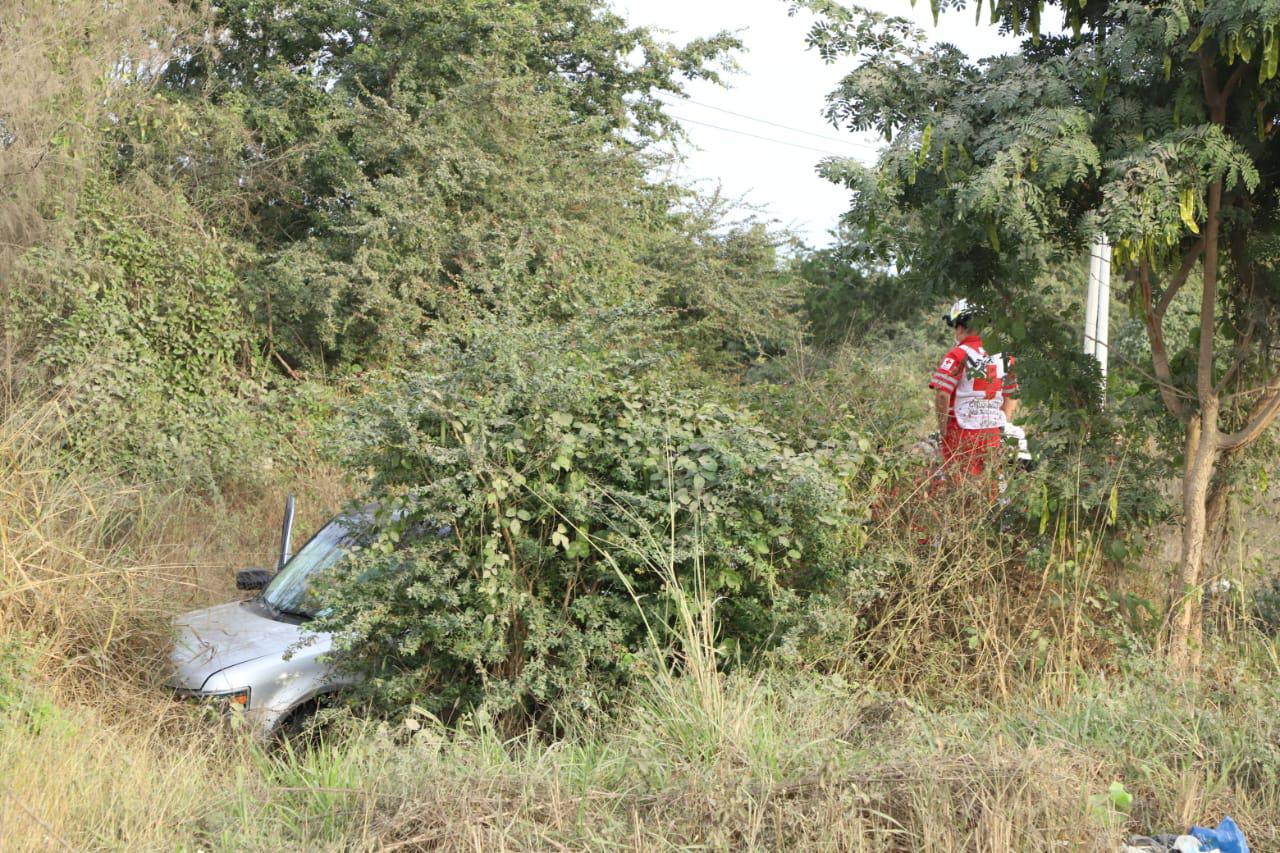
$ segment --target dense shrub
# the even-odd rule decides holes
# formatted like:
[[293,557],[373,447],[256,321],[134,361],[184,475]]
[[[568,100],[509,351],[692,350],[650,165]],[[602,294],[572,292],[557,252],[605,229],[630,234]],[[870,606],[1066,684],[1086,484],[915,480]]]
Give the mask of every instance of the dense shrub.
[[[220,494],[227,485],[258,485],[266,469],[314,443],[308,432],[331,407],[337,385],[282,377],[265,362],[253,323],[240,301],[241,282],[233,267],[233,247],[219,237],[180,196],[173,199],[141,177],[118,186],[100,174],[88,177],[74,223],[61,242],[44,244],[26,253],[20,265],[27,302],[21,341],[29,356],[16,371],[18,393],[29,399],[55,402],[61,427],[51,439],[67,465],[147,481],[163,480],[208,494]],[[148,208],[148,212],[129,212],[134,202]]]
[[338,632],[347,665],[370,670],[373,695],[386,704],[417,702],[444,716],[484,701],[493,711],[532,710],[558,698],[586,707],[602,703],[630,673],[634,653],[652,640],[665,647],[677,589],[701,585],[719,600],[719,649],[726,663],[749,656],[772,643],[794,610],[781,604],[842,574],[860,542],[862,507],[849,485],[873,462],[866,441],[830,442],[797,452],[748,412],[683,388],[660,370],[628,357],[628,348],[579,323],[557,328],[491,328],[431,357],[431,368],[405,374],[362,403],[353,420],[354,464],[374,472],[372,495],[380,507],[373,539],[335,572],[324,594],[331,609],[315,627]]
[[[30,280],[45,280],[35,302],[36,363],[28,382],[32,390],[50,387],[59,390],[68,417],[68,448],[79,463],[107,469],[122,469],[147,478],[180,476],[206,486],[246,459],[246,438],[256,427],[250,401],[261,400],[266,390],[259,381],[249,319],[237,300],[237,279],[224,244],[204,230],[181,200],[166,199],[143,183],[120,187],[98,177],[90,181],[80,201],[77,224],[64,245],[43,246],[27,254],[23,266]],[[154,208],[148,213],[130,212],[130,204],[142,199]]]

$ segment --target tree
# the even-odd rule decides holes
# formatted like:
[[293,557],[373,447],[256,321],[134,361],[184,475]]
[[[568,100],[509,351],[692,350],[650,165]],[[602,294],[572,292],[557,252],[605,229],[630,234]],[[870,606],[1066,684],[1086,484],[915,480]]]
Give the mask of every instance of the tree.
[[146,91],[150,71],[171,58],[191,15],[162,0],[124,0],[106,7],[91,0],[70,0],[54,4],[5,4],[0,7],[0,29],[5,47],[0,53],[0,79],[5,80],[5,96],[0,107],[0,322],[3,326],[3,382],[14,383],[33,347],[29,308],[44,282],[28,282],[16,267],[29,247],[58,240],[61,230],[73,227],[76,196],[89,165],[97,161],[101,124],[124,111]]
[[[558,317],[673,290],[670,273],[648,259],[670,235],[698,229],[671,218],[685,191],[647,179],[655,163],[650,143],[674,130],[657,94],[682,92],[682,78],[716,78],[739,42],[726,34],[673,47],[626,23],[600,0],[545,0],[516,4],[494,0],[231,0],[217,5],[207,38],[209,46],[168,67],[169,96],[210,116],[233,116],[242,128],[210,159],[189,143],[157,154],[163,164],[181,163],[193,193],[221,184],[209,206],[242,211],[232,227],[252,241],[256,258],[246,271],[247,299],[268,331],[268,348],[290,363],[381,363],[403,353],[406,344],[477,311],[508,311]],[[243,207],[224,204],[231,196],[250,199]]]
[[[952,45],[927,45],[923,33],[907,21],[824,0],[800,3],[820,14],[809,40],[827,59],[852,55],[858,65],[828,98],[827,117],[848,129],[879,131],[890,143],[874,170],[845,161],[827,161],[826,174],[854,191],[849,219],[872,232],[886,219],[902,225],[888,253],[896,264],[932,272],[958,291],[985,292],[1013,310],[1037,270],[1080,254],[1099,231],[1115,245],[1114,269],[1129,285],[1127,297],[1143,319],[1150,345],[1151,368],[1136,366],[1181,432],[1183,534],[1179,567],[1171,583],[1167,627],[1171,658],[1186,673],[1198,667],[1201,635],[1200,596],[1207,524],[1226,493],[1221,462],[1256,442],[1280,414],[1280,382],[1274,364],[1280,293],[1280,151],[1274,141],[1280,110],[1280,5],[1252,0],[1190,0],[1058,2],[1073,32],[1054,36],[1038,32],[1043,0],[997,0],[989,8],[992,21],[1008,32],[1028,35],[1017,53],[974,63]],[[1166,338],[1169,305],[1195,276],[1200,282],[1198,321],[1183,339]]]

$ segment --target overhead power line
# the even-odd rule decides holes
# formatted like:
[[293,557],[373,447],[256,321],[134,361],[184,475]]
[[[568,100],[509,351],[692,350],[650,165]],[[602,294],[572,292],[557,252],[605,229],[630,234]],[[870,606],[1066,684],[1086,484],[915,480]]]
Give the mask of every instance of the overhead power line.
[[673,114],[672,117],[684,123],[698,125],[725,132],[776,144],[815,152],[833,157],[846,157],[851,156],[846,152],[836,152],[826,149],[822,149],[812,146],[765,136],[696,120]]
[[838,138],[794,127],[780,123],[690,99],[680,99],[679,101],[671,100],[667,101],[670,106],[677,106],[683,102],[747,120],[819,139],[829,143],[842,144],[878,152],[878,147],[870,144],[851,140]]

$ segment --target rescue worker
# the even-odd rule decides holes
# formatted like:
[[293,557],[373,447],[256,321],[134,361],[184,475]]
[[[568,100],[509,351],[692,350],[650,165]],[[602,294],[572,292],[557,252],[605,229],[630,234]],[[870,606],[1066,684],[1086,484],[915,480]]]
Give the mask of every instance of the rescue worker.
[[1013,371],[1013,358],[999,353],[992,355],[985,352],[979,331],[982,308],[961,298],[952,305],[943,320],[954,330],[955,347],[947,352],[932,375],[929,386],[935,393],[935,409],[944,471],[949,478],[981,476],[1002,451],[1004,429],[1011,424],[1018,405],[1018,383]]

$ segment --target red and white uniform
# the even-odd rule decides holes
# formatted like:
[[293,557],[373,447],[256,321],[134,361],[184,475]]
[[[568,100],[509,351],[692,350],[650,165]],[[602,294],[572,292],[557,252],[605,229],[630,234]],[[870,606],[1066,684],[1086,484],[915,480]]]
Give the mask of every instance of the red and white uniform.
[[935,370],[929,383],[930,388],[948,392],[951,398],[947,429],[940,441],[944,462],[948,468],[958,468],[971,475],[978,475],[983,472],[987,458],[1001,446],[1005,417],[1002,409],[1005,397],[1014,398],[1018,395],[1018,385],[1013,370],[1014,359],[1001,354],[987,355],[979,336],[971,334],[945,355]]

